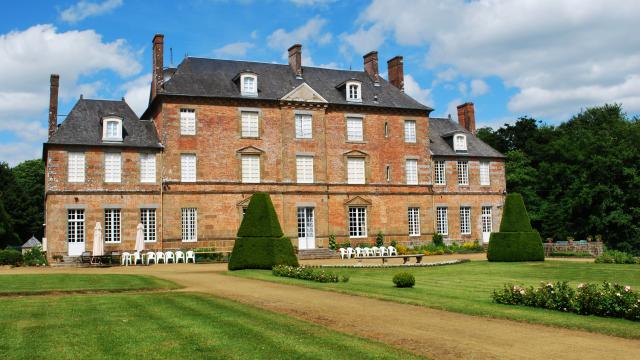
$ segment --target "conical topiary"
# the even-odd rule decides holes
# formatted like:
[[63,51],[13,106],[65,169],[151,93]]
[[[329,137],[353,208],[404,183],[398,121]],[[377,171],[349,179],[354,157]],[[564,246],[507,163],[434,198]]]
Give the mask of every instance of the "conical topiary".
[[255,193],[251,199],[238,232],[228,266],[229,270],[250,269],[270,269],[275,265],[285,265],[298,266],[298,261],[289,238],[285,237],[279,223],[278,218],[269,195],[265,193]]
[[487,259],[490,261],[508,261],[512,262],[521,261],[544,261],[544,252],[541,238],[538,232],[531,227],[530,220],[527,213],[522,196],[519,194],[515,193],[507,195],[504,206],[500,228],[500,232],[491,234],[487,252]]

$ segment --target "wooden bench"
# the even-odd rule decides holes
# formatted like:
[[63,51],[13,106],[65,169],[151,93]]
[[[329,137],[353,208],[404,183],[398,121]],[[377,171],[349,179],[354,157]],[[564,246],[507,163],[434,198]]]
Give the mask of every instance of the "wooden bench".
[[387,260],[390,259],[399,258],[403,259],[403,264],[404,264],[408,263],[410,258],[416,258],[416,263],[421,263],[424,254],[409,254],[405,255],[401,255],[383,256],[367,256],[355,257],[355,258],[358,262],[362,262],[363,259],[382,259],[383,264],[387,263]]

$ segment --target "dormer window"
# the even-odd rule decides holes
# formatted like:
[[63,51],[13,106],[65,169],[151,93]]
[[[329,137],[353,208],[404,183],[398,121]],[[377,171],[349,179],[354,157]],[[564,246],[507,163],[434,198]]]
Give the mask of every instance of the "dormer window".
[[258,93],[257,88],[257,75],[252,73],[244,73],[240,75],[240,80],[241,96],[257,96]]
[[454,151],[459,152],[466,152],[467,150],[467,145],[466,136],[462,134],[456,134],[454,137]]
[[122,119],[115,117],[108,117],[103,119],[103,141],[121,142],[123,141],[122,130]]
[[361,92],[361,83],[357,81],[347,81],[346,84],[346,100],[352,102],[360,102],[362,101]]

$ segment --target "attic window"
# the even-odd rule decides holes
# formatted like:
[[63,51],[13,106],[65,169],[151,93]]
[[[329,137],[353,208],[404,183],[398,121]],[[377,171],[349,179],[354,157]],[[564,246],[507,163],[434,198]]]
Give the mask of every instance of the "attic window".
[[257,75],[250,73],[245,73],[241,75],[240,79],[241,95],[244,96],[257,96]]
[[347,82],[346,83],[346,100],[352,102],[360,102],[362,101],[361,94],[361,83],[357,81],[349,81]]
[[123,142],[122,129],[122,119],[115,117],[109,117],[103,119],[103,141]]
[[467,145],[466,136],[461,134],[456,134],[454,137],[454,151],[459,152],[466,152],[467,150]]

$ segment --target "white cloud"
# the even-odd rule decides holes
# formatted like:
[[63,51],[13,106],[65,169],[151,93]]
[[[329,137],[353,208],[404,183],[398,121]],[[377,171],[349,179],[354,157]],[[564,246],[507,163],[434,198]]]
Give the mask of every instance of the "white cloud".
[[416,100],[424,105],[432,106],[433,102],[431,98],[431,89],[421,88],[417,81],[410,75],[406,74],[404,77],[404,87],[406,94],[412,97]]
[[235,43],[231,43],[219,48],[214,50],[215,57],[226,58],[233,58],[244,57],[249,49],[253,48],[255,45],[249,42],[237,42]]
[[150,93],[151,80],[152,76],[148,73],[124,84],[119,89],[125,91],[124,96],[125,100],[138,116],[141,116],[148,106]]
[[480,96],[485,94],[489,91],[490,87],[489,86],[484,80],[480,79],[473,79],[470,84],[471,92],[471,96]]
[[398,44],[425,47],[426,66],[434,68],[444,66],[471,78],[496,76],[502,79],[507,87],[516,87],[517,93],[509,101],[509,109],[514,112],[548,116],[555,119],[562,119],[584,107],[609,102],[622,102],[628,112],[640,111],[640,82],[640,37],[630,35],[637,26],[637,15],[640,11],[640,2],[633,0],[620,0],[613,6],[606,1],[548,0],[525,0],[517,1],[495,0],[474,1],[456,0],[445,2],[430,0],[399,0],[395,1],[375,0],[359,17],[362,31],[370,31],[378,26],[384,34],[393,34]]
[[326,6],[332,3],[336,2],[336,0],[290,0],[291,2],[297,6]]
[[457,114],[457,106],[463,103],[462,99],[458,98],[451,100],[447,105],[447,107],[445,113],[441,114],[440,117],[446,117],[451,116],[452,120],[456,122],[458,121]]
[[377,50],[381,46],[385,39],[384,32],[384,27],[375,25],[368,28],[360,27],[354,34],[343,33],[339,36],[343,44],[341,48],[341,52],[346,55],[350,55],[348,49],[352,48],[358,55],[363,55],[373,50]]
[[61,20],[68,23],[75,23],[89,17],[101,15],[109,12],[119,7],[123,4],[123,0],[106,0],[100,3],[82,0],[77,3],[62,11],[60,15]]
[[316,43],[322,45],[331,41],[332,37],[331,33],[322,31],[327,22],[328,21],[320,17],[314,17],[301,26],[291,31],[287,31],[281,28],[277,29],[267,37],[267,42],[268,46],[274,49],[281,49],[286,52],[289,47],[297,43],[303,44]]

